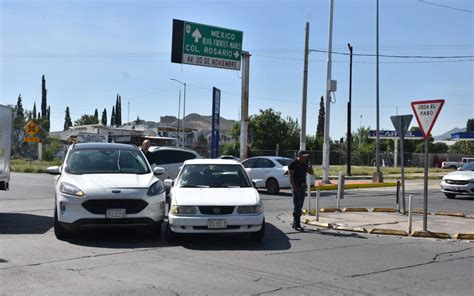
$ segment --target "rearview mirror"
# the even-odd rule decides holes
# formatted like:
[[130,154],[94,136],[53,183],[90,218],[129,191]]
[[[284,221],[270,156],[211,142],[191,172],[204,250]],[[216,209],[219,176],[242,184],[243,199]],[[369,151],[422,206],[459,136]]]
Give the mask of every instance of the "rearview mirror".
[[153,168],[153,171],[154,175],[160,175],[165,173],[165,169],[161,167],[157,167]]
[[61,173],[59,167],[60,166],[50,166],[52,167],[48,167],[46,171],[47,171],[48,174],[55,175],[60,175]]

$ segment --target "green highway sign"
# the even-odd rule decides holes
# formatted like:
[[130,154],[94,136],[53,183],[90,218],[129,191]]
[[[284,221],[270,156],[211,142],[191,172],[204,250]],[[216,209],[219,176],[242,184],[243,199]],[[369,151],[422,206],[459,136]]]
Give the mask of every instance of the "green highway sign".
[[237,70],[240,71],[243,34],[244,32],[180,20],[173,20],[172,54],[171,61],[174,63],[180,63]]

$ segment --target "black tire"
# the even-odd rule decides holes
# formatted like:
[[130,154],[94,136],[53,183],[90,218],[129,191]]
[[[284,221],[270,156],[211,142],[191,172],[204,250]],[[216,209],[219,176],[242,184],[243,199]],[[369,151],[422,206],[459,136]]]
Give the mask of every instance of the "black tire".
[[250,240],[256,242],[262,242],[265,234],[265,219],[262,224],[262,226],[260,230],[256,232],[253,232],[249,234],[250,236]]
[[159,222],[154,222],[150,227],[149,229],[152,233],[153,237],[155,237],[159,238],[161,235],[161,231],[162,225],[161,221],[157,221]]
[[53,221],[54,233],[55,235],[58,240],[64,240],[69,236],[69,232],[63,227],[60,224],[58,220],[57,214],[57,210],[55,207],[54,214],[54,223]]
[[177,234],[171,230],[171,229],[168,222],[166,227],[165,234],[165,240],[170,243],[175,242],[177,238]]
[[280,188],[277,180],[273,178],[269,178],[266,183],[266,188],[268,193],[274,195],[274,194],[278,194],[280,190]]
[[447,198],[450,199],[454,199],[456,195],[457,194],[449,193],[444,193]]

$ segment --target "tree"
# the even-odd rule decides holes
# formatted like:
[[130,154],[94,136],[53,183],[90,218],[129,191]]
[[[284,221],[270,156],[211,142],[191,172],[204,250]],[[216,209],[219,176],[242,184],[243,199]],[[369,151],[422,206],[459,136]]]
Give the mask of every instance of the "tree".
[[117,95],[115,109],[115,125],[118,126],[122,125],[122,119],[121,112],[122,114],[121,107],[121,97],[118,93]]
[[466,131],[469,132],[474,132],[474,118],[470,118],[472,119],[468,119],[466,126]]
[[37,119],[36,114],[36,104],[34,101],[34,104],[32,112],[33,119],[37,120],[35,119]]
[[115,126],[115,121],[116,117],[115,112],[115,106],[112,107],[111,117],[110,124],[111,126]]
[[42,93],[41,110],[41,117],[47,117],[47,91],[46,86],[45,77],[43,74],[42,79],[42,90],[41,95]]
[[453,145],[450,147],[449,151],[452,153],[457,153],[465,155],[473,155],[474,153],[474,142],[472,141],[468,141],[462,140],[464,141],[458,141]]
[[99,123],[96,117],[93,115],[83,114],[80,118],[75,121],[75,125],[78,126],[84,125],[97,124]]
[[23,128],[25,124],[24,110],[22,104],[22,98],[20,93],[17,100],[17,103],[14,108],[13,118],[12,141],[12,155],[16,156],[23,155],[24,151],[25,150],[21,148],[25,145],[24,144],[21,136],[23,132]]
[[253,131],[253,137],[252,146],[254,149],[265,150],[274,150],[279,143],[279,150],[298,150],[300,130],[298,126],[298,122],[288,117],[285,121],[281,116],[281,112],[275,112],[272,108],[264,110],[260,110],[260,114],[251,116],[249,126],[249,130]]
[[65,113],[66,113],[65,115],[65,119],[64,126],[63,130],[67,130],[73,125],[72,122],[70,115],[70,112],[69,107],[67,107]]
[[322,95],[320,101],[320,106],[319,111],[317,128],[316,135],[318,137],[323,137],[324,135],[325,116],[325,109],[324,102],[324,98]]
[[107,112],[105,107],[102,113],[101,124],[105,126],[107,126]]
[[97,107],[94,112],[94,116],[96,119],[97,123],[99,123],[99,121],[98,112]]

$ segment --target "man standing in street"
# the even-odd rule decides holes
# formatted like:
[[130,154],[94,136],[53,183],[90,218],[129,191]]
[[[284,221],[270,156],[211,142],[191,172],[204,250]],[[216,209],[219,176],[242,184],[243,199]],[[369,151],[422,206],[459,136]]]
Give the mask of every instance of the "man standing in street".
[[293,217],[294,219],[292,227],[299,231],[305,231],[301,226],[300,222],[306,191],[307,184],[306,181],[306,173],[314,175],[313,167],[312,166],[308,159],[309,154],[305,151],[299,151],[296,159],[288,166],[289,172],[289,178],[291,183],[293,196],[293,204],[294,208],[293,213]]
[[149,147],[150,149],[151,144],[150,140],[147,139],[142,142],[142,146],[141,149],[143,153],[150,165],[154,164],[153,163],[152,160],[151,156],[152,158],[151,152],[149,152]]

